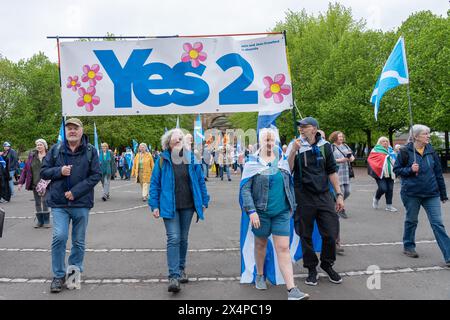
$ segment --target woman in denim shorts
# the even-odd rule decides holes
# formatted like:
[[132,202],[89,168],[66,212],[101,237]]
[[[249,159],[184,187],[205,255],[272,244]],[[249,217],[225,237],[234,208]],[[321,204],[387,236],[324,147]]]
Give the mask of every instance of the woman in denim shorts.
[[290,218],[296,207],[293,184],[288,165],[284,167],[279,159],[282,155],[277,144],[278,132],[274,129],[262,129],[259,134],[260,150],[245,164],[241,186],[242,207],[249,216],[254,236],[255,257],[256,271],[255,285],[257,289],[268,289],[264,273],[264,265],[268,240],[271,235],[274,245],[280,270],[287,287],[289,300],[296,300],[307,299],[309,296],[298,289],[294,283],[292,262],[289,248],[290,224]]

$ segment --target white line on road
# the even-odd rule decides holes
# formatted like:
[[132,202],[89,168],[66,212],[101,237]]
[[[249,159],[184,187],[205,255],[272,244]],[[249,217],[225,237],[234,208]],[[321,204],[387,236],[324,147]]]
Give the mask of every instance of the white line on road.
[[[432,271],[450,270],[449,268],[438,266],[430,266],[428,267],[423,267],[405,268],[382,270],[369,271],[365,270],[341,272],[340,275],[344,277],[349,277],[371,275],[375,273],[388,274],[397,274],[412,273]],[[140,283],[166,283],[168,279],[164,278],[138,279],[123,278],[125,279],[117,278],[112,279],[88,279],[80,281],[86,284],[112,284],[129,283],[133,284]],[[34,278],[36,279],[20,278],[9,278],[5,277],[0,279],[0,283],[32,283],[30,284],[39,283],[51,283],[51,279]],[[194,282],[219,281],[219,282],[232,281],[240,281],[240,276],[234,277],[195,277],[189,278],[189,281]],[[295,274],[293,278],[306,278],[308,274]],[[319,273],[319,277],[328,277],[323,273]]]
[[[91,215],[101,214],[105,214],[114,213],[131,211],[139,209],[148,207],[148,204],[144,204],[146,205],[142,205],[129,208],[118,209],[114,210],[99,211],[95,211],[88,213]],[[33,219],[36,217],[34,216],[12,216],[10,217],[6,216],[5,219]]]
[[[110,249],[104,248],[99,248],[95,249],[91,248],[88,248],[84,251],[88,252],[99,253],[118,253],[151,252],[166,252],[166,249],[152,248],[114,248]],[[403,245],[403,242],[382,242],[378,243],[366,243],[346,244],[340,245],[343,247],[357,247],[380,246],[388,246]],[[0,248],[0,251],[15,252],[51,252],[51,249],[37,248]],[[195,249],[189,249],[188,252],[220,252],[239,251],[241,248],[236,247],[232,248],[217,248]],[[429,244],[436,243],[436,240],[421,240],[416,242],[416,244]]]

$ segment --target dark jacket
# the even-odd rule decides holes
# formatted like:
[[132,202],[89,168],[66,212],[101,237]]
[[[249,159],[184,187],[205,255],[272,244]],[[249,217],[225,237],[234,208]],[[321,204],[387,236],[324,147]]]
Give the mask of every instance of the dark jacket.
[[[311,150],[302,153],[298,153],[295,158],[293,171],[294,179],[294,187],[299,189],[303,188],[313,193],[323,193],[329,191],[329,175],[337,172],[338,170],[331,146],[328,142],[323,146],[324,156],[322,153],[316,154]],[[312,146],[316,145],[320,138],[320,134],[317,132],[316,139],[316,143]]]
[[[10,180],[8,163],[1,155],[0,157],[0,199],[3,199],[10,202],[11,192],[9,185],[9,180]],[[6,167],[4,167],[2,163],[4,163]]]
[[[418,197],[422,198],[435,197],[439,196],[441,200],[446,200],[447,198],[446,188],[439,158],[431,145],[427,144],[425,147],[423,157],[415,150],[412,141],[405,146],[403,151],[399,152],[393,169],[396,175],[401,177],[401,193],[413,197]],[[414,152],[416,157],[416,161],[419,166],[419,172],[417,176],[412,170],[411,167],[414,162]],[[407,160],[404,159],[407,154]]]
[[[98,154],[95,149],[93,149],[91,161],[89,161],[88,156],[87,147],[94,148],[93,146],[88,144],[87,136],[83,134],[81,145],[73,153],[66,142],[66,147],[60,145],[58,153],[58,144],[54,145],[47,154],[44,159],[41,171],[41,178],[47,180],[52,180],[46,195],[46,199],[48,207],[63,207],[92,208],[94,204],[94,187],[100,181],[101,177]],[[61,168],[65,165],[72,165],[72,168],[70,177],[61,176]],[[74,201],[70,201],[65,198],[65,192],[71,191],[74,197]],[[54,153],[56,157],[54,160]]]
[[25,184],[25,189],[28,190],[32,190],[33,188],[32,184],[33,180],[32,165],[33,158],[37,155],[37,151],[31,151],[29,155],[24,168],[20,176],[20,178],[18,184],[22,185]]
[[5,160],[8,162],[10,171],[16,171],[18,167],[18,157],[17,153],[14,149],[10,148],[6,156],[4,156]]

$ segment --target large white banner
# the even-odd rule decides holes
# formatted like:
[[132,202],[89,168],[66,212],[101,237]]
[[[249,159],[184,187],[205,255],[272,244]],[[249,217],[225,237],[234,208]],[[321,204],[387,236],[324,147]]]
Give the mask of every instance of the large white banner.
[[238,112],[283,110],[292,108],[292,87],[288,67],[284,36],[277,35],[254,39],[238,41],[230,37],[206,38],[163,38],[132,41],[60,42],[62,86],[62,97],[63,115],[80,116],[207,113]]

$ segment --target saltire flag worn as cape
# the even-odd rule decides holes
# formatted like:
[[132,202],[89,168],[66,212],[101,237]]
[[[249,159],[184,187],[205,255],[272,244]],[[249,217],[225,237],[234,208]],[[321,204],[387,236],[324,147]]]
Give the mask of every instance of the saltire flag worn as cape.
[[377,177],[381,179],[383,178],[383,172],[391,172],[391,176],[393,174],[392,170],[393,168],[393,164],[394,160],[392,156],[384,147],[380,145],[376,145],[371,151],[367,160],[370,167]]
[[[243,208],[242,189],[246,182],[252,177],[269,168],[267,163],[266,165],[256,154],[249,156],[249,161],[245,163],[240,186],[239,201],[241,208],[240,248],[241,258],[241,272],[240,283],[254,283],[256,275],[255,248],[254,244],[255,239],[249,217]],[[277,257],[272,236],[268,238],[267,248],[264,266],[264,274],[265,278],[275,285],[286,284],[279,268]],[[290,252],[292,261],[295,262],[301,259],[303,255],[299,236],[295,233],[294,226],[294,218],[291,214],[290,225]],[[321,238],[315,223],[313,235],[313,244],[316,251],[321,251]],[[284,154],[278,164],[278,169],[290,172],[287,158]]]

